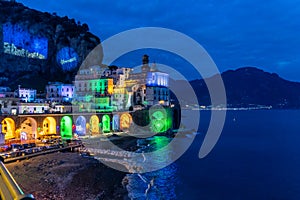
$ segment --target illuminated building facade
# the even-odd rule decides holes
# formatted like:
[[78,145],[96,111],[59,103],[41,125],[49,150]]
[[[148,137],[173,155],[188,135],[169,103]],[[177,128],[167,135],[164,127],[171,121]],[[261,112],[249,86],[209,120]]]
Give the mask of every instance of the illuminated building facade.
[[46,99],[52,102],[56,102],[60,103],[65,102],[71,102],[74,96],[74,92],[75,88],[74,85],[70,84],[66,84],[59,82],[49,82],[49,83],[46,87]]
[[127,88],[129,77],[131,70],[130,68],[114,68],[116,69],[112,70],[111,77],[113,78],[114,82],[114,89],[112,97],[112,104],[115,110],[120,111],[124,110],[128,110],[131,104],[130,103],[129,93],[127,89]]
[[22,101],[27,102],[34,102],[36,98],[37,91],[35,89],[31,89],[21,88],[20,85],[19,86],[15,93],[16,93],[16,96],[20,98]]
[[111,102],[111,98],[114,89],[113,78],[103,77],[103,72],[101,66],[95,66],[89,69],[80,70],[79,74],[76,75],[75,80],[75,88],[76,94],[73,103],[78,106],[78,112],[110,112],[114,110]]
[[142,60],[143,64],[141,73],[131,74],[130,79],[134,80],[134,84],[131,89],[132,95],[132,106],[141,105],[146,107],[151,106],[158,104],[166,106],[169,106],[170,102],[169,81],[169,75],[166,73],[160,72],[153,68],[149,67],[149,57],[146,55],[144,55]]
[[[19,86],[18,93],[20,98],[8,98],[4,95],[0,98],[1,112],[12,115],[8,117],[2,115],[2,132],[7,140],[14,139],[29,140],[51,135],[59,135],[65,139],[70,139],[75,135],[79,136],[101,134],[113,131],[130,131],[134,119],[148,122],[152,131],[157,133],[161,133],[169,130],[172,126],[173,112],[171,107],[169,106],[170,92],[168,88],[169,84],[169,78],[168,74],[156,71],[149,67],[149,61],[148,56],[144,55],[143,60],[142,73],[131,74],[132,70],[128,68],[119,68],[115,66],[106,67],[94,66],[87,69],[81,69],[75,78],[74,85],[57,82],[49,83],[46,87],[46,101],[41,100],[38,104],[36,97],[36,90],[33,100],[29,99],[31,93],[25,93]],[[0,93],[9,92],[9,89],[4,88],[0,89]],[[27,97],[27,102],[22,102],[22,97]],[[132,106],[132,111],[141,110],[140,112],[128,112]],[[66,98],[72,100],[72,104],[68,104]],[[57,115],[56,113],[66,113]],[[47,114],[45,115],[35,115],[37,114]]]
[[168,74],[156,71],[149,66],[149,57],[144,54],[142,61],[141,73],[132,73],[132,69],[128,68],[119,68],[116,66],[102,67],[98,66],[94,66],[87,69],[81,69],[75,78],[75,85],[76,97],[73,102],[78,106],[78,112],[101,112],[122,111],[127,110],[132,106],[134,111],[138,107],[145,108],[157,104],[169,106],[169,76]]
[[18,113],[23,114],[27,114],[40,113],[44,113],[48,111],[49,109],[49,104],[43,103],[19,103],[18,108]]

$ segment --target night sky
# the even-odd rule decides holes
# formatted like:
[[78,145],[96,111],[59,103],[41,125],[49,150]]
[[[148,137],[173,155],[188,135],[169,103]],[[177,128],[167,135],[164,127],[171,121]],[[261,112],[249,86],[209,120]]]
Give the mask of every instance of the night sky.
[[[157,0],[147,1],[126,0],[122,1],[100,0],[65,0],[61,1],[53,0],[40,1],[26,0],[16,0],[31,8],[52,13],[55,12],[60,16],[67,16],[81,22],[89,25],[91,32],[99,37],[102,41],[118,33],[129,29],[141,27],[162,27],[177,30],[193,38],[203,46],[213,59],[221,72],[245,66],[254,66],[269,72],[273,72],[277,73],[284,78],[290,80],[300,81],[300,0],[266,0],[262,1],[256,0],[232,0],[228,1],[220,0],[181,0],[171,1],[167,0],[161,1]],[[151,60],[156,62],[174,66],[176,68],[181,68],[187,63],[179,59],[171,59],[169,54],[162,54],[156,51],[148,51]],[[115,64],[120,64],[124,66],[133,66],[141,63],[140,58],[136,58],[137,62],[133,61],[134,56],[148,52],[144,51],[121,59]],[[186,70],[191,76],[190,78],[194,78],[191,71]]]

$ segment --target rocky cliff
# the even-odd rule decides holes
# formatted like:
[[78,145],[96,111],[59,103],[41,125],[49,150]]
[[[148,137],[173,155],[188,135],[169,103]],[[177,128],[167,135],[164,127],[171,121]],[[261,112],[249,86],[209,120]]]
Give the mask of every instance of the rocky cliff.
[[[45,13],[31,9],[19,3],[3,1],[0,1],[0,80],[0,86],[8,86],[14,89],[20,84],[23,87],[33,87],[44,91],[45,85],[48,81],[71,81],[76,73],[82,62],[91,50],[95,48],[100,43],[100,39],[96,36],[89,32],[89,28],[87,24],[83,24],[67,17],[60,17],[55,14]],[[101,63],[103,57],[99,56],[97,63]]]

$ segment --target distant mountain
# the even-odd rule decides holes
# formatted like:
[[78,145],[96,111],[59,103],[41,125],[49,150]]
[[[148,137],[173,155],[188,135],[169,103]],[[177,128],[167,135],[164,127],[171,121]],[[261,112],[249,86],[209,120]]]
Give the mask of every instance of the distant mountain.
[[[274,108],[300,108],[300,83],[288,81],[283,79],[274,73],[268,73],[254,67],[246,67],[235,70],[230,70],[225,72],[221,74],[225,86],[227,98],[227,107],[246,107],[259,105],[270,106]],[[190,83],[194,90],[197,95],[200,105],[210,105],[210,99],[208,91],[205,83],[203,79],[191,81]],[[211,77],[206,80],[213,81],[215,78],[215,76]],[[188,97],[184,101],[189,102]]]
[[[44,91],[45,85],[48,81],[71,81],[78,70],[79,66],[91,50],[95,48],[100,43],[100,39],[96,36],[89,32],[89,28],[87,24],[76,21],[67,17],[60,17],[53,13],[42,12],[34,10],[12,1],[0,1],[0,86],[10,86],[13,90],[20,84],[24,87],[33,87]],[[96,63],[102,63],[102,58],[99,53]]]

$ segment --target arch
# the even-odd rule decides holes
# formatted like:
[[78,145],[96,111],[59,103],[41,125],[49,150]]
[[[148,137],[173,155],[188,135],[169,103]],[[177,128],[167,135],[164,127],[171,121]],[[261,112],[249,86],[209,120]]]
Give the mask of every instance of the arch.
[[[29,139],[27,140],[36,139],[37,137],[37,122],[34,118],[30,117],[29,117],[27,118],[26,119],[26,120],[22,122],[21,127],[21,134],[24,133],[26,133],[27,134],[26,137],[27,139],[25,140]],[[21,136],[21,140],[22,140],[22,134]],[[25,137],[23,137],[24,139]],[[24,134],[23,135],[24,136]]]
[[72,120],[70,116],[65,116],[61,119],[60,128],[60,133],[62,138],[67,139],[71,139],[72,137]]
[[90,119],[90,130],[91,134],[99,134],[99,119],[96,115],[92,115]]
[[52,117],[46,117],[43,121],[43,134],[46,135],[52,134],[56,134],[56,120]]
[[119,115],[114,115],[113,117],[112,126],[112,130],[116,131],[119,130],[120,130],[120,119]]
[[166,109],[167,110],[161,109],[155,109],[154,111],[153,109],[151,113],[150,111],[150,122],[152,131],[156,133],[161,133],[166,131],[172,127],[172,117],[170,117],[170,111]]
[[102,120],[102,131],[105,132],[110,132],[110,119],[109,115],[103,115]]
[[76,124],[75,122],[76,128],[76,132],[79,136],[83,136],[86,135],[86,118],[83,116],[79,116],[76,120]]
[[1,122],[2,124],[2,133],[5,134],[5,140],[10,139],[12,139],[16,137],[15,132],[15,121],[11,118],[6,118]]
[[120,120],[120,128],[121,130],[128,129],[129,129],[132,122],[132,117],[129,113],[125,113],[121,115]]

